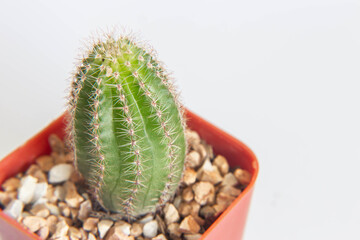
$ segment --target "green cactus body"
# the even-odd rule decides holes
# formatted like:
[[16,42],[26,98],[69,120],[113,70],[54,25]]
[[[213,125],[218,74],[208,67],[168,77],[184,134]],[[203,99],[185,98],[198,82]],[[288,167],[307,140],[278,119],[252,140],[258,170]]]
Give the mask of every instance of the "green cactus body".
[[178,101],[172,84],[166,72],[158,61],[146,50],[127,37],[121,37],[117,39],[110,37],[105,41],[97,43],[83,60],[73,80],[70,103],[71,120],[69,124],[69,131],[74,149],[75,163],[78,170],[87,181],[97,199],[105,209],[129,217],[136,217],[156,210],[156,207],[164,203],[172,197],[181,179],[186,151],[186,143],[184,131],[185,125],[182,108]]

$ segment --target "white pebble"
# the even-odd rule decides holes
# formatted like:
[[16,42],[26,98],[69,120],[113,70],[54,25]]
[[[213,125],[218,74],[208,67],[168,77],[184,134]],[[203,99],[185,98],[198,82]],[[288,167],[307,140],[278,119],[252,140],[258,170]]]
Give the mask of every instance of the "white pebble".
[[7,206],[4,210],[4,213],[13,218],[16,219],[20,216],[24,207],[24,203],[21,201],[17,199],[13,199]]
[[109,220],[101,220],[98,224],[98,230],[100,238],[103,239],[106,234],[110,228],[113,224],[113,221]]
[[49,183],[60,183],[68,180],[70,177],[73,171],[74,170],[72,165],[68,164],[58,164],[50,169],[49,174]]
[[29,175],[21,179],[21,185],[19,189],[18,190],[18,199],[22,201],[25,204],[27,204],[31,202],[33,198],[35,191],[37,180],[37,179]]
[[34,194],[31,202],[36,202],[41,198],[45,196],[47,192],[48,184],[45,182],[41,182],[43,183],[38,183],[36,184]]
[[152,220],[152,221],[146,223],[143,228],[143,235],[147,238],[152,238],[156,236],[157,234],[158,228],[158,224],[156,220]]

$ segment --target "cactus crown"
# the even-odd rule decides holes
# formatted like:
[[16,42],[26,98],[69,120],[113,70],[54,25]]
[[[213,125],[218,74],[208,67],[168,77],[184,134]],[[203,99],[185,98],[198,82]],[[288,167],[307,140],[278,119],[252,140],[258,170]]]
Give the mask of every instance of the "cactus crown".
[[128,36],[115,38],[109,35],[105,41],[99,41],[94,44],[82,62],[73,78],[69,103],[70,119],[68,127],[70,139],[74,150],[76,168],[87,181],[99,203],[107,210],[119,213],[125,217],[136,217],[156,210],[157,206],[163,204],[172,197],[180,181],[184,165],[184,160],[186,152],[185,125],[183,118],[183,109],[177,98],[174,87],[166,71],[150,52]]

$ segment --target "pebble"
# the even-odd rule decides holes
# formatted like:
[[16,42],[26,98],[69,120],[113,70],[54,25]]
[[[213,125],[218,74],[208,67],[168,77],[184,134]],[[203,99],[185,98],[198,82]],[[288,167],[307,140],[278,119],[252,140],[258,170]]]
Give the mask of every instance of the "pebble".
[[41,239],[47,239],[47,236],[48,238],[50,232],[49,231],[49,227],[47,226],[43,226],[45,227],[41,227],[36,233]]
[[195,195],[195,199],[200,205],[204,205],[210,202],[214,201],[215,193],[215,189],[213,185],[209,182],[206,182],[202,181],[194,184],[192,187],[193,190]]
[[86,219],[83,224],[83,228],[85,231],[92,232],[96,232],[97,230],[97,225],[99,221],[99,219],[98,218],[90,217]]
[[235,170],[234,175],[240,184],[244,185],[248,185],[250,183],[251,179],[251,174],[247,171],[243,169],[238,168],[238,169]]
[[178,212],[174,205],[167,203],[164,209],[165,217],[165,221],[167,225],[168,225],[175,222],[179,221],[180,217]]
[[109,220],[103,220],[99,221],[98,225],[98,229],[99,235],[101,239],[104,238],[107,233],[112,226],[113,225],[113,221]]
[[50,215],[50,211],[49,210],[45,204],[37,204],[32,207],[30,211],[33,215],[44,218],[48,217]]
[[[81,232],[75,227],[69,227],[68,234],[71,239],[80,239],[82,236]],[[89,234],[91,234],[90,232]]]
[[89,232],[87,239],[88,240],[96,240],[96,238],[94,234],[90,233]]
[[72,165],[70,164],[58,164],[51,168],[48,174],[49,175],[48,179],[49,183],[55,184],[53,183],[59,183],[67,181],[70,177],[72,173],[74,170]]
[[47,182],[40,182],[35,185],[35,188],[32,200],[30,201],[33,203],[37,202],[40,199],[46,195],[48,186]]
[[194,131],[187,129],[185,132],[185,134],[187,141],[190,146],[194,146],[200,144],[201,140],[199,134],[195,131]]
[[55,231],[53,235],[52,234],[52,239],[60,239],[66,236],[68,232],[69,228],[68,223],[67,225],[66,221],[62,220],[63,221],[58,222],[56,225]]
[[214,216],[216,212],[214,208],[212,206],[206,205],[208,206],[205,206],[201,208],[199,213],[200,215],[201,216],[206,219],[210,218]]
[[180,224],[179,229],[180,232],[185,233],[198,233],[200,231],[200,227],[199,225],[193,217],[194,216],[190,215],[186,217],[185,217]]
[[115,226],[114,226],[110,228],[110,229],[106,235],[105,240],[133,240],[135,239],[134,236],[128,236],[121,231],[122,230]]
[[56,229],[56,225],[58,221],[58,218],[56,216],[52,215],[50,215],[50,216],[46,218],[47,224],[47,225],[49,228],[50,233],[53,234],[55,233]]
[[167,240],[167,238],[162,234],[161,234],[157,235],[157,236],[152,238],[152,240]]
[[90,200],[85,200],[87,201],[82,202],[80,206],[79,212],[77,218],[82,221],[85,221],[88,217],[90,214],[92,210],[92,205]]
[[236,178],[233,173],[227,173],[224,177],[222,182],[221,185],[224,186],[234,186],[238,184],[238,182]]
[[172,223],[169,225],[168,226],[168,232],[170,236],[171,239],[177,237],[179,238],[180,237],[182,233],[179,230],[179,228],[180,224],[176,222],[177,223]]
[[57,198],[60,201],[64,201],[65,199],[66,192],[64,187],[63,185],[60,185],[56,186],[53,193]]
[[7,180],[2,184],[2,188],[7,192],[14,191],[16,191],[20,185],[20,180],[18,178],[12,177]]
[[190,185],[194,183],[195,183],[197,174],[196,171],[191,168],[187,168],[184,173],[183,178],[183,182],[187,185],[189,186]]
[[47,203],[45,204],[48,209],[49,209],[50,213],[50,214],[55,215],[56,215],[56,216],[60,214],[60,211],[58,206],[54,204],[50,203]]
[[199,240],[201,238],[201,234],[184,234],[184,239],[187,240]]
[[57,135],[53,134],[51,134],[48,140],[51,148],[53,152],[60,154],[63,154],[65,150],[65,147],[63,142]]
[[223,180],[223,178],[220,173],[217,167],[212,165],[210,161],[208,160],[206,160],[201,168],[198,172],[197,178],[201,181],[206,181],[210,182],[215,185],[219,183]]
[[[0,202],[3,206],[7,206],[10,202],[12,199],[16,199],[17,192],[6,192],[0,191]],[[16,196],[11,196],[14,195]]]
[[132,225],[124,221],[119,221],[115,223],[115,227],[121,230],[125,235],[129,236],[131,231],[130,232],[131,226]]
[[223,176],[227,174],[229,170],[229,165],[226,159],[226,158],[221,155],[216,155],[218,156],[214,159],[213,163],[219,170]]
[[230,195],[236,197],[241,193],[241,190],[231,186],[224,186],[220,188],[219,192],[222,192]]
[[21,214],[23,210],[24,206],[24,203],[21,201],[17,199],[13,199],[6,207],[3,212],[14,219],[17,219]]
[[194,194],[190,185],[189,187],[185,188],[182,193],[182,200],[186,201],[184,202],[189,202],[193,200],[194,196]]
[[143,225],[139,223],[135,222],[132,225],[130,232],[130,236],[131,235],[135,237],[139,237],[138,236],[142,235],[143,231]]
[[22,222],[31,232],[35,232],[39,230],[41,227],[45,227],[47,224],[46,220],[44,218],[36,216],[27,216],[23,218]]
[[143,228],[143,233],[144,237],[148,238],[152,238],[156,236],[158,231],[158,224],[156,220],[152,220],[152,221],[146,223]]
[[195,168],[194,169],[200,166],[201,164],[201,158],[200,154],[196,151],[191,151],[191,152],[187,154],[186,158],[186,162],[185,160],[187,166],[191,168]]
[[30,176],[23,177],[21,180],[21,185],[18,190],[18,199],[22,201],[25,204],[27,204],[31,202],[34,196],[37,180],[37,179],[29,175]]
[[64,185],[64,186],[66,193],[65,197],[65,201],[69,206],[70,207],[75,208],[79,208],[80,204],[84,201],[84,198],[80,195],[78,193],[75,185],[73,182],[67,181]]
[[138,222],[144,224],[151,221],[152,219],[153,221],[153,217],[154,218],[152,214],[147,214],[147,215],[140,219]]
[[54,166],[54,162],[52,157],[48,155],[43,155],[45,156],[42,156],[38,158],[37,158],[36,162],[39,167],[42,171],[47,172]]

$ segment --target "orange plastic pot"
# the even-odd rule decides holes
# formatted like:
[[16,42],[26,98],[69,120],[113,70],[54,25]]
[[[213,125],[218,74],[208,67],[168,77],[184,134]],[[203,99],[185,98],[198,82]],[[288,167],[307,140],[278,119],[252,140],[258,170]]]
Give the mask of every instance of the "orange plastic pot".
[[[236,199],[218,218],[207,230],[202,236],[201,240],[215,240],[226,239],[230,240],[237,239],[242,239],[251,198],[254,189],[254,185],[258,172],[258,162],[253,152],[243,143],[191,112],[187,111],[188,126],[192,129],[197,131],[202,138],[213,147],[215,154],[221,154],[227,158],[231,167],[239,166],[247,170],[253,175],[250,183],[247,187]],[[50,153],[50,147],[48,143],[48,139],[49,135],[54,133],[63,138],[65,134],[64,130],[65,126],[64,121],[65,113],[39,133],[6,157],[0,163],[0,185],[8,178],[13,176],[20,172],[25,171],[35,160],[39,156]],[[0,239],[40,239],[34,234],[29,232],[20,224],[6,215],[0,209]]]

